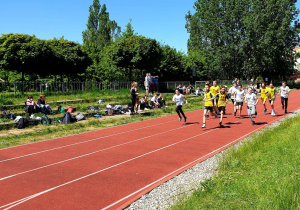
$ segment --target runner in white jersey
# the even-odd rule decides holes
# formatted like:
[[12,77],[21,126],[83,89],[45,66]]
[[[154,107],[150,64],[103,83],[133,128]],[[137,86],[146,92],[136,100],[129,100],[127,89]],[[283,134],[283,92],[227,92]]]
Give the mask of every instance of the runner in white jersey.
[[255,122],[253,118],[252,119],[252,115],[255,115],[256,113],[256,105],[258,101],[258,99],[254,93],[252,92],[252,88],[248,88],[248,92],[245,96],[245,103],[247,103],[247,109],[248,115],[252,122],[252,125],[255,125]]
[[288,99],[290,90],[288,86],[286,86],[286,82],[283,82],[282,85],[282,87],[280,87],[281,102],[282,106],[282,110],[285,110],[285,113],[287,113]]
[[241,113],[244,99],[245,95],[245,91],[243,90],[243,86],[241,85],[239,85],[238,90],[236,92],[235,103],[236,101],[236,109],[238,113],[238,118],[240,118],[241,117]]
[[235,80],[233,83],[233,86],[229,89],[228,93],[230,94],[232,103],[233,103],[234,111],[234,116],[236,116],[236,110],[235,97],[237,89],[237,84]]
[[[187,118],[185,115],[182,109],[183,103],[183,99],[185,99],[186,100],[186,104],[188,104],[186,97],[184,95],[180,94],[180,93],[179,89],[176,89],[176,93],[173,97],[172,101],[176,103],[176,111],[179,117],[179,120],[180,122],[183,116],[184,120],[185,123]],[[180,112],[182,115],[182,116],[181,118]]]

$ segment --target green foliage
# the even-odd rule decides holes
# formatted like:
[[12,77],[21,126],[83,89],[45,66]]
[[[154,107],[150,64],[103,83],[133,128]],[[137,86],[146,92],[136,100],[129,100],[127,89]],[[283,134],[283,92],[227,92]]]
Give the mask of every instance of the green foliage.
[[189,54],[197,52],[201,55],[208,78],[222,78],[245,77],[249,78],[261,75],[271,78],[274,76],[285,76],[293,73],[293,64],[294,60],[293,53],[293,48],[299,43],[299,23],[295,21],[298,15],[295,5],[296,0],[273,0],[267,1],[245,0],[218,0],[214,1],[206,0],[199,0],[195,2],[195,7],[196,12],[193,15],[189,12],[186,16],[187,23],[186,27],[190,37],[188,43],[188,48]]

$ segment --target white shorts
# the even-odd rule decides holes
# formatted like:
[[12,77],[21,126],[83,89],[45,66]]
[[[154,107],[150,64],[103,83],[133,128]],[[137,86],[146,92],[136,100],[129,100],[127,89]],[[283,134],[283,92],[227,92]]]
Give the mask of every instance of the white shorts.
[[252,105],[248,105],[247,108],[248,115],[255,115],[256,111],[256,106]]

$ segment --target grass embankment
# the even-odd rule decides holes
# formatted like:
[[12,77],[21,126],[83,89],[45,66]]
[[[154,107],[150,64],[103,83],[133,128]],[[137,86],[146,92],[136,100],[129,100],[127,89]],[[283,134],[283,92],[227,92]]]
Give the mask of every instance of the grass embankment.
[[[129,123],[136,122],[168,115],[175,114],[175,104],[165,108],[152,110],[146,115],[135,115],[131,116],[125,115],[121,115],[117,117],[108,117],[104,119],[92,118],[77,123],[65,125],[66,124],[44,125],[40,125],[25,129],[21,132],[17,129],[6,131],[7,130],[0,131],[0,148],[4,148],[17,145],[48,139],[90,131]],[[130,103],[130,95],[128,90],[126,92],[123,90],[119,91],[96,91],[88,92],[76,97],[86,99],[93,101],[89,104],[86,103],[74,105],[78,110],[83,111],[88,106],[93,105],[97,106],[95,99],[105,99],[106,101],[116,101],[121,104],[125,104]],[[200,103],[204,97],[193,97],[189,95],[188,98],[189,104],[184,106],[183,110],[186,112],[203,108],[203,103]],[[167,103],[171,102],[172,96],[175,94],[165,94],[165,99]],[[70,100],[70,95],[65,96],[58,96],[60,100]],[[48,97],[52,100],[56,98]]]
[[300,116],[291,119],[285,120],[281,125],[273,129],[267,129],[260,133],[253,136],[251,140],[242,145],[237,150],[232,147],[222,161],[220,161],[218,174],[201,184],[202,188],[184,201],[173,207],[173,209],[300,209],[300,125]]

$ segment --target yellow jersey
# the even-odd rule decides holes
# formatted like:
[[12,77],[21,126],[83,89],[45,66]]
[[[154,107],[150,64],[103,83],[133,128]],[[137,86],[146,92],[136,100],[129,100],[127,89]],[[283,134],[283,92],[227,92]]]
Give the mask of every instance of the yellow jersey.
[[215,97],[220,91],[220,87],[218,86],[214,87],[216,86],[211,86],[210,89],[211,94],[212,92],[213,97]]
[[272,88],[268,88],[268,96],[269,100],[271,100],[275,98],[276,92],[276,88],[274,87]]
[[[204,99],[209,99],[214,98],[211,92],[204,92]],[[206,101],[204,105],[204,106],[209,107],[213,107],[213,100],[209,100],[211,101]]]
[[261,95],[261,99],[267,100],[265,99],[267,99],[267,95],[265,94],[269,91],[268,90],[267,88],[260,88]]
[[226,99],[228,99],[229,98],[227,93],[221,94],[223,93],[219,93],[219,95],[218,93],[216,97],[218,100],[218,107],[225,106],[226,106]]

